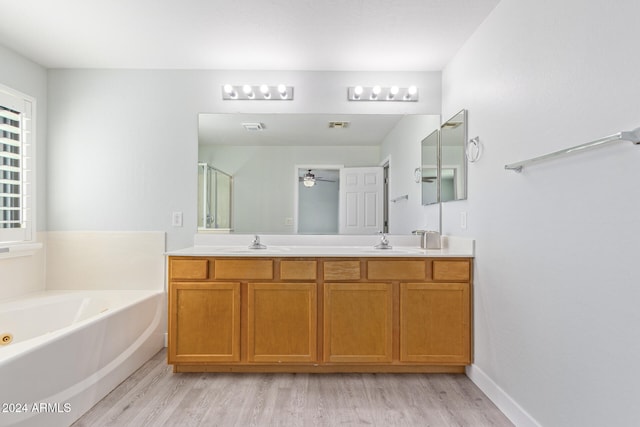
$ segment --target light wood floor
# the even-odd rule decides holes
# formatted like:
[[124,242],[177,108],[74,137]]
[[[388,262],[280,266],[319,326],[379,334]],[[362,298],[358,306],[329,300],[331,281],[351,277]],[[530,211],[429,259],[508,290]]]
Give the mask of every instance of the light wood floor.
[[451,426],[472,427],[513,425],[477,387],[465,375],[433,374],[260,374],[172,373],[172,368],[166,364],[166,353],[164,349],[115,389],[74,424],[75,427],[121,426],[219,426],[223,427],[272,426],[434,426]]

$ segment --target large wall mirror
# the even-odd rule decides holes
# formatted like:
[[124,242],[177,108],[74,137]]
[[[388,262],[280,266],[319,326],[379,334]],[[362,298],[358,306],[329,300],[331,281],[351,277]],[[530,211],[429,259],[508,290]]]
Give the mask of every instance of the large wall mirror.
[[[225,114],[203,113],[199,115],[199,162],[224,172],[233,178],[230,227],[237,233],[299,233],[330,234],[344,232],[336,229],[335,195],[329,194],[339,188],[339,170],[349,168],[381,168],[385,159],[392,155],[391,180],[395,186],[391,196],[406,194],[407,190],[418,191],[412,181],[412,172],[418,164],[420,140],[439,126],[440,117],[435,115],[377,114],[249,114],[245,113]],[[303,186],[306,173],[315,176],[315,184],[310,187]],[[392,205],[394,209],[408,208],[409,204],[405,202]],[[418,194],[410,200],[418,210],[420,203]],[[405,146],[414,150],[403,157],[398,150],[405,154]],[[215,230],[203,227],[198,230],[204,232]],[[206,225],[206,213],[201,224]],[[198,212],[206,212],[200,206]],[[391,228],[390,233],[399,233]]]
[[462,110],[444,123],[439,130],[434,132],[422,140],[422,204],[427,205],[440,202],[463,200],[467,198],[467,162],[465,150],[467,137],[467,115],[466,110]]

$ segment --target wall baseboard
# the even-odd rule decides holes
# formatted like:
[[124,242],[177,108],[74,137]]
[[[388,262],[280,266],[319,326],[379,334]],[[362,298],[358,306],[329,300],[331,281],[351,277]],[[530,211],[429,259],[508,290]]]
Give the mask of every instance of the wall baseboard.
[[481,390],[517,427],[541,427],[541,425],[512,398],[481,369],[477,365],[472,365],[466,368],[466,373],[473,383],[477,385]]

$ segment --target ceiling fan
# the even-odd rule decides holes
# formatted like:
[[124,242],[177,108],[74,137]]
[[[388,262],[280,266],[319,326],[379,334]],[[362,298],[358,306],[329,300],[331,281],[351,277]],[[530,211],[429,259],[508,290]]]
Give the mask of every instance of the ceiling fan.
[[326,179],[321,177],[317,177],[313,174],[311,169],[308,169],[307,173],[300,177],[299,176],[299,181],[303,182],[304,187],[312,187],[314,186],[316,182],[337,182],[334,180]]

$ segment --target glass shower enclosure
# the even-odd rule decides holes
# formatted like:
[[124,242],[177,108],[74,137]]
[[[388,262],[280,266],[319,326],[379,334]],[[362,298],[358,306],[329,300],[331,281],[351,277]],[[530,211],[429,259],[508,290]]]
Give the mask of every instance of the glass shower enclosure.
[[232,200],[233,178],[232,176],[206,163],[198,163],[198,230],[232,231]]

